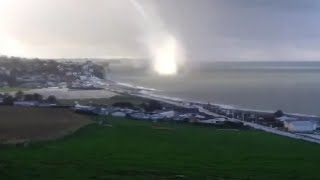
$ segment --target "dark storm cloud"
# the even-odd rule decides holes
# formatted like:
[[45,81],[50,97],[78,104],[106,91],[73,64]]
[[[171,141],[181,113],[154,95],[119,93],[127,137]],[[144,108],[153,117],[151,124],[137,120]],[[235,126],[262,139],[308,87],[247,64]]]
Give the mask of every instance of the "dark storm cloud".
[[[316,0],[137,0],[144,8],[151,24],[160,30],[173,34],[185,49],[187,59],[200,60],[320,60],[319,46],[320,36],[320,26],[318,22],[320,15],[320,1]],[[103,1],[71,0],[0,0],[12,3],[0,11],[0,38],[9,35],[15,39],[14,43],[7,38],[7,44],[0,43],[0,50],[8,50],[12,53],[18,43],[22,48],[22,54],[33,56],[58,56],[69,57],[86,56],[105,57],[112,56],[143,57],[148,55],[148,48],[144,42],[150,28],[147,21],[130,2],[130,0],[107,0]]]
[[171,1],[166,0],[162,1],[158,1],[161,13],[166,21],[167,27],[170,27],[182,40],[190,53],[188,57],[208,59],[230,59],[234,60],[241,59],[255,60],[264,59],[298,60],[309,59],[315,60],[320,57],[316,51],[319,47],[317,42],[320,40],[320,28],[318,24],[319,12],[319,1],[281,0],[203,0],[199,1],[189,0],[183,0]]

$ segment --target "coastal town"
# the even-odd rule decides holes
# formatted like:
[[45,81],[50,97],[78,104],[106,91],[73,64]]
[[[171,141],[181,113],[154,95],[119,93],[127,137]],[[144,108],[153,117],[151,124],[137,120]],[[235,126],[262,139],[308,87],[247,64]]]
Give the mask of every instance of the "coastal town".
[[320,55],[319,51],[320,29],[320,0],[282,0],[278,1],[256,0],[80,0],[0,0],[0,180],[320,180],[318,165],[320,161],[320,82]]
[[[152,91],[141,87],[130,86],[112,81],[106,78],[104,68],[90,61],[86,61],[82,63],[66,61],[67,62],[43,61],[34,60],[27,63],[23,63],[18,60],[6,64],[7,60],[0,63],[0,76],[2,80],[1,87],[16,87],[34,89],[38,89],[37,93],[29,94],[26,92],[19,91],[14,94],[6,93],[0,93],[0,104],[12,106],[17,106],[63,108],[68,108],[77,113],[85,113],[100,116],[128,117],[126,118],[155,121],[166,121],[181,122],[211,126],[234,128],[250,128],[259,129],[268,132],[298,139],[302,139],[313,142],[320,143],[319,117],[302,115],[286,114],[280,110],[272,112],[238,109],[232,107],[200,102],[190,102],[154,95]],[[134,105],[128,102],[120,102],[112,104],[80,104],[76,101],[71,105],[67,105],[58,102],[61,97],[57,97],[53,94],[40,94],[51,88],[68,93],[74,93],[92,90],[97,91],[112,92],[120,96],[138,97],[147,100],[139,105]]]
[[97,89],[101,88],[101,80],[105,78],[105,69],[101,66],[96,64],[89,60],[86,60],[82,62],[74,61],[41,60],[37,59],[30,59],[26,60],[19,58],[2,56],[4,57],[0,57],[0,87],[8,87],[31,88],[46,88],[50,87],[67,88],[78,88]]

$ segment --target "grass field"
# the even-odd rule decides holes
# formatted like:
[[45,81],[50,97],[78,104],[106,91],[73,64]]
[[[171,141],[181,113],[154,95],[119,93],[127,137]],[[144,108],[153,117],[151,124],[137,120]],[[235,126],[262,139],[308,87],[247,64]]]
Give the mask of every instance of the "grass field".
[[69,110],[63,109],[35,108],[19,107],[12,107],[0,106],[0,141],[3,143],[12,143],[37,139],[49,139],[58,137],[69,133],[87,124],[93,122],[87,117],[78,115],[74,113]]
[[30,89],[26,88],[14,87],[0,87],[0,93],[9,93],[21,91],[26,91]]
[[103,104],[112,105],[113,103],[120,102],[129,102],[133,104],[134,105],[138,105],[148,100],[139,97],[123,95],[117,95],[109,98],[98,98],[80,99],[63,99],[59,100],[60,103],[66,105],[73,105],[75,101],[76,101],[81,104],[91,104],[89,103],[96,104]]
[[74,134],[61,140],[31,144],[27,147],[20,147],[4,146],[0,148],[0,179],[140,179],[175,179],[177,175],[182,175],[187,179],[263,179],[267,180],[282,179],[320,179],[320,174],[317,170],[320,159],[320,149],[319,145],[287,138],[258,131],[249,130],[243,131],[227,131],[204,127],[199,127],[186,124],[161,124],[162,128],[166,126],[169,130],[154,129],[152,123],[148,122],[119,119],[109,119],[113,127],[106,127],[95,124],[87,126]]

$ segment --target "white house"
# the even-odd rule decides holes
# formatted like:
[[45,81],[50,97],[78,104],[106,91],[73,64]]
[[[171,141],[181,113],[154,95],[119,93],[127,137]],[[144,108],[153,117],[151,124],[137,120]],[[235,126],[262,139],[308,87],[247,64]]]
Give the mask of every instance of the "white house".
[[73,110],[78,111],[93,111],[95,107],[89,106],[85,106],[81,105],[76,102],[74,107]]
[[207,117],[197,114],[195,117],[199,119],[205,119]]
[[132,118],[137,119],[142,119],[146,120],[150,118],[150,117],[143,113],[134,113],[130,115]]
[[171,110],[172,111],[168,111],[159,113],[158,114],[166,118],[174,118],[176,115],[175,111]]
[[123,109],[123,113],[124,112],[127,114],[131,114],[135,112],[135,110],[126,108],[127,109]]
[[88,80],[89,80],[89,77],[87,76],[79,76],[79,77],[81,81]]
[[127,115],[123,112],[117,111],[110,114],[113,116],[116,117],[124,117]]
[[284,121],[284,126],[288,131],[293,132],[310,133],[312,133],[315,129],[316,131],[316,126],[317,126],[315,122],[314,121],[302,120],[286,120],[288,121]]

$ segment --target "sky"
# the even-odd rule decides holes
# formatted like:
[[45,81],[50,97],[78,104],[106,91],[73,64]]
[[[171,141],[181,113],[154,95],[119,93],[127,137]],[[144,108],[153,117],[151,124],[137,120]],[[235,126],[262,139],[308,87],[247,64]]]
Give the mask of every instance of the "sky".
[[0,0],[0,54],[28,57],[51,58],[66,58],[89,57],[99,58],[122,57],[147,58],[150,54],[150,43],[157,46],[158,38],[165,34],[174,37],[183,51],[185,59],[196,61],[286,61],[305,60],[320,61],[320,26],[319,22],[320,16],[320,0],[314,0],[89,0]]

